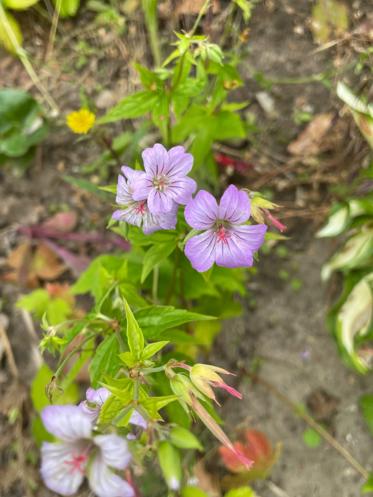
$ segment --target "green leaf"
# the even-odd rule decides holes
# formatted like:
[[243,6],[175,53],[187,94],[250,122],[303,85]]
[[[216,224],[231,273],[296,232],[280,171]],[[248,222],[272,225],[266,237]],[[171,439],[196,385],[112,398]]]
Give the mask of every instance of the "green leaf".
[[175,328],[183,324],[195,321],[201,321],[215,319],[214,317],[192,312],[182,309],[176,309],[171,306],[150,306],[136,311],[136,318],[143,331],[143,332],[147,339],[157,339],[157,337],[161,336],[163,331],[173,328]]
[[92,388],[97,388],[100,382],[105,375],[115,375],[119,369],[121,364],[119,357],[119,345],[118,340],[115,334],[111,334],[104,339],[97,348],[94,355],[89,368],[91,379]]
[[254,4],[255,3],[251,0],[233,0],[236,4],[241,10],[243,14],[244,21],[247,22],[250,20],[252,11]]
[[153,419],[163,419],[158,415],[158,411],[165,407],[169,404],[173,402],[179,398],[175,395],[167,395],[169,396],[152,397],[148,397],[140,401],[140,402],[143,407],[149,414]]
[[349,210],[347,206],[340,206],[334,213],[330,215],[326,224],[318,231],[316,235],[318,238],[329,237],[333,237],[337,236],[343,232],[347,227],[350,221],[349,216]]
[[[16,19],[9,12],[4,9],[0,9],[0,45],[4,47],[7,51],[15,55],[16,55],[19,47],[22,46],[23,38],[22,32],[20,27]],[[8,35],[11,32],[13,36]],[[16,42],[15,44],[14,39]]]
[[166,243],[162,243],[153,245],[146,253],[144,257],[143,267],[141,277],[141,283],[143,283],[147,277],[154,268],[162,262],[175,250],[176,246],[176,241],[177,240],[173,239]]
[[229,491],[224,497],[257,497],[257,496],[253,490],[249,487],[241,487]]
[[159,341],[146,345],[143,351],[141,356],[142,360],[150,359],[152,357],[169,343],[169,341]]
[[303,440],[306,445],[311,448],[315,448],[319,446],[322,440],[320,435],[313,429],[309,428],[304,431],[303,436]]
[[143,333],[128,304],[125,300],[124,304],[127,321],[127,338],[129,349],[133,356],[136,360],[140,360],[142,353],[144,349],[144,338]]
[[179,448],[184,449],[196,449],[202,451],[203,447],[197,437],[191,432],[183,427],[177,426],[171,430],[170,435],[170,440],[172,444]]
[[107,112],[108,113],[96,122],[99,124],[104,124],[124,119],[132,119],[143,115],[149,112],[151,112],[158,99],[158,94],[152,91],[145,90],[128,96]]
[[101,408],[98,420],[98,424],[108,424],[114,420],[120,413],[125,407],[125,406],[122,400],[112,394],[105,402]]
[[134,380],[129,378],[125,378],[115,379],[112,378],[106,382],[101,384],[108,389],[112,394],[122,401],[122,405],[127,405],[132,402],[133,398],[134,386]]
[[[45,364],[43,364],[38,371],[31,385],[31,397],[35,410],[39,412],[45,407],[50,404],[49,398],[47,397],[46,390],[53,378],[53,371]],[[74,404],[78,401],[80,396],[78,388],[76,384],[72,384],[64,390],[56,389],[53,395],[53,402],[57,404]]]
[[158,458],[161,469],[165,480],[169,488],[172,489],[178,488],[180,484],[182,476],[182,472],[180,454],[178,450],[172,445],[168,441],[164,441],[159,444],[158,449]]
[[209,497],[207,494],[200,489],[196,487],[192,486],[187,486],[189,487],[184,487],[181,491],[181,496],[184,497]]
[[366,394],[361,396],[359,402],[362,413],[365,420],[372,435],[373,435],[373,394]]

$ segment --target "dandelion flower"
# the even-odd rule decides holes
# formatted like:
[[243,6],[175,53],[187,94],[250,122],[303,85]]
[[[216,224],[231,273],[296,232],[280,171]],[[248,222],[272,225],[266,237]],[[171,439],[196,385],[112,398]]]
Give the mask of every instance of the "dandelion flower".
[[93,126],[95,122],[96,118],[95,114],[87,109],[83,108],[78,111],[71,112],[67,115],[66,120],[67,125],[74,133],[79,134],[86,134]]

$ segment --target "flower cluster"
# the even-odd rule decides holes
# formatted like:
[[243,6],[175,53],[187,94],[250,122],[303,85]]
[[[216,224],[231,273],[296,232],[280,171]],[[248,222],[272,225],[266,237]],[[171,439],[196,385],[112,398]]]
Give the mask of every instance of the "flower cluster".
[[[48,406],[43,410],[41,415],[43,423],[48,432],[56,437],[59,441],[51,443],[44,442],[41,451],[41,475],[47,487],[61,495],[66,496],[73,495],[78,490],[86,475],[92,491],[99,497],[135,497],[134,488],[114,471],[123,470],[128,466],[131,458],[127,440],[112,433],[108,434],[98,434],[95,425],[102,406],[110,395],[109,391],[103,387],[97,390],[89,388],[86,395],[86,400],[77,406],[73,405],[60,405]],[[135,410],[128,422],[146,429],[147,425],[145,419]]]
[[267,226],[263,224],[252,225],[248,223],[251,208],[249,195],[232,185],[226,189],[219,204],[209,192],[200,190],[193,199],[197,186],[195,181],[187,176],[193,165],[193,156],[187,153],[182,146],[176,146],[167,151],[161,144],[156,144],[151,148],[143,150],[144,171],[137,171],[123,165],[118,181],[116,202],[122,207],[114,212],[113,218],[142,228],[146,234],[162,229],[175,229],[177,220],[177,212],[179,205],[185,205],[185,219],[189,226],[200,233],[188,239],[185,245],[185,253],[194,268],[200,272],[208,271],[215,263],[219,266],[231,268],[253,266],[253,254],[262,245]]

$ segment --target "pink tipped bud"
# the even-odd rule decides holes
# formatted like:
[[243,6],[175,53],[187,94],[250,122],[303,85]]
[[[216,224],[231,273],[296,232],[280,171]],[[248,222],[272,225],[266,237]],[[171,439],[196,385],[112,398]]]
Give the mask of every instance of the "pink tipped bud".
[[224,382],[211,382],[212,386],[223,389],[229,393],[231,395],[241,400],[242,400],[243,396],[242,395],[239,391],[232,387],[228,385]]
[[269,210],[265,209],[266,216],[269,222],[277,229],[281,232],[283,232],[287,230],[287,229],[286,225],[282,224],[278,219],[271,214]]

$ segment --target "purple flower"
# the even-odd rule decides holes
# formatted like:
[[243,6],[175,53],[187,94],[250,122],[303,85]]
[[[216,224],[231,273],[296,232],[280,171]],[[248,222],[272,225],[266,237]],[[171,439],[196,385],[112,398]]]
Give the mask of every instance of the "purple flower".
[[146,199],[138,200],[134,200],[134,183],[145,173],[143,172],[134,170],[124,165],[121,169],[123,176],[119,174],[117,189],[116,203],[125,208],[123,208],[115,211],[112,216],[115,220],[128,222],[126,223],[143,228],[144,233],[149,234],[157,230],[164,229],[174,229],[176,225],[177,204],[173,205],[170,211],[165,214],[154,214],[149,211],[148,203]]
[[96,390],[92,388],[88,388],[86,392],[86,400],[79,404],[80,409],[90,418],[92,422],[96,421],[99,415],[101,408],[107,399],[111,394],[104,386]]
[[224,193],[218,205],[214,197],[206,191],[202,190],[197,193],[196,197],[189,202],[185,209],[185,219],[192,228],[205,231],[204,233],[194,236],[188,240],[185,246],[185,253],[194,268],[200,272],[206,271],[215,263],[219,266],[231,268],[253,266],[253,254],[263,243],[267,226],[263,224],[251,225],[245,224],[250,216],[250,201],[246,193],[237,189],[234,185],[230,185]]
[[192,195],[196,189],[196,182],[187,176],[191,169],[193,164],[193,156],[185,152],[184,146],[175,146],[168,151],[160,144],[156,144],[151,148],[145,149],[142,154],[145,172],[141,173],[134,182],[133,198],[138,201],[147,200],[149,211],[153,214],[158,215],[172,212],[176,203],[184,205],[191,199]]
[[131,485],[112,470],[123,470],[128,466],[131,457],[126,440],[114,434],[92,436],[92,422],[79,406],[65,405],[62,406],[48,406],[41,413],[42,420],[48,432],[57,437],[60,441],[53,443],[44,442],[41,451],[41,475],[47,487],[63,496],[70,496],[77,492],[86,475],[91,489],[98,497],[134,497],[135,493]]

